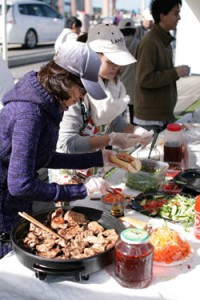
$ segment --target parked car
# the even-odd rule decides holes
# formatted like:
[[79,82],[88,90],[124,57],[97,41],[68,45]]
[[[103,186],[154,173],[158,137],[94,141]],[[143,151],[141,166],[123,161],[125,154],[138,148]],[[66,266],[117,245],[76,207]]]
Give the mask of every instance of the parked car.
[[[35,0],[6,0],[6,8],[7,12],[6,17],[7,43],[10,44],[21,44],[25,47],[30,49],[35,48],[37,44],[47,42],[54,42],[63,29],[65,25],[65,21],[64,17],[60,14],[53,8],[47,4],[43,2]],[[2,0],[0,0],[0,24],[3,24],[2,7]],[[3,37],[3,30],[1,25],[0,27],[0,43],[2,43]]]

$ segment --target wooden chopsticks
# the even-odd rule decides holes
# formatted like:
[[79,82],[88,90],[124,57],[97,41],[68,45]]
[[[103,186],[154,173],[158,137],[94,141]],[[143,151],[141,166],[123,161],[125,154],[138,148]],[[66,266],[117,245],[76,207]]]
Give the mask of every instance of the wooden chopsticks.
[[55,236],[60,239],[64,239],[63,240],[65,239],[58,234],[45,225],[34,218],[28,214],[24,212],[18,212],[19,215],[30,222],[44,230],[49,233]]

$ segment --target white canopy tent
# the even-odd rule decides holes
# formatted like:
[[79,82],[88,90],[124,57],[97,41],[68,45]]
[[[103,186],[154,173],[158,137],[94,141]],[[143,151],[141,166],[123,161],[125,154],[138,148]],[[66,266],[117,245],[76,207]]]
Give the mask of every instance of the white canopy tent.
[[200,51],[200,43],[199,39],[200,25],[200,9],[199,0],[184,0],[183,5],[181,11],[181,19],[178,25],[177,29],[176,44],[176,48],[175,65],[179,65],[183,64],[191,66],[191,74],[200,75],[200,57],[199,59]]

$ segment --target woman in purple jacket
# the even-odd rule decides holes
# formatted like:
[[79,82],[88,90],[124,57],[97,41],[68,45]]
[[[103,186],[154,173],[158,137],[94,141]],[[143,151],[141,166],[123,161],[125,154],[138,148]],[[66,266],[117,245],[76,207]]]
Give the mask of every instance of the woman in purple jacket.
[[68,201],[82,199],[96,191],[104,192],[109,185],[102,178],[94,177],[89,178],[85,184],[60,185],[56,183],[50,183],[43,182],[39,179],[37,171],[41,168],[51,168],[80,169],[89,168],[94,166],[101,167],[107,162],[108,151],[99,151],[88,154],[64,154],[55,152],[58,135],[59,126],[64,111],[83,97],[86,92],[94,96],[100,100],[106,97],[104,92],[98,83],[98,73],[100,65],[100,60],[94,51],[89,49],[87,45],[79,42],[75,42],[66,45],[64,52],[58,51],[53,60],[44,65],[38,73],[32,71],[28,73],[17,83],[15,87],[6,94],[3,99],[3,108],[0,114],[0,258],[11,250],[11,245],[6,242],[8,236],[14,225],[19,219],[18,212],[21,211],[32,213],[32,205],[34,200],[47,202]]

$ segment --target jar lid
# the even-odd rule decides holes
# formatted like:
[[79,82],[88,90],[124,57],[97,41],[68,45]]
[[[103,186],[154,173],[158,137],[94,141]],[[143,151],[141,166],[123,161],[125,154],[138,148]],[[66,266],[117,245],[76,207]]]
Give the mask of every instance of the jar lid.
[[167,125],[167,129],[170,131],[176,132],[177,131],[181,131],[182,130],[182,126],[179,124],[174,123],[170,123]]
[[143,243],[147,241],[149,237],[149,235],[145,230],[136,228],[129,228],[124,230],[123,230],[120,235],[121,239],[125,242],[131,244],[139,244]]

